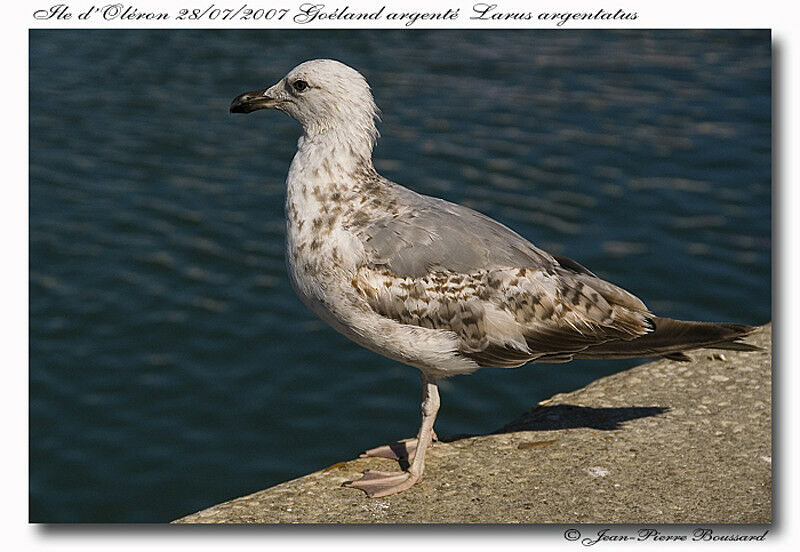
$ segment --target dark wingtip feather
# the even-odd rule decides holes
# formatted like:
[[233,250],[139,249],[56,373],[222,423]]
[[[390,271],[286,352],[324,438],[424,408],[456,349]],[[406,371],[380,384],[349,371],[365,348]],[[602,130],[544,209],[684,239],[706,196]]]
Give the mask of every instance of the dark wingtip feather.
[[755,331],[756,327],[741,324],[697,322],[675,320],[667,318],[652,317],[655,328],[652,332],[628,341],[614,341],[590,347],[577,354],[575,358],[621,358],[641,356],[662,356],[676,360],[684,360],[679,354],[683,351],[704,348],[743,351],[758,351],[759,347],[740,341]]

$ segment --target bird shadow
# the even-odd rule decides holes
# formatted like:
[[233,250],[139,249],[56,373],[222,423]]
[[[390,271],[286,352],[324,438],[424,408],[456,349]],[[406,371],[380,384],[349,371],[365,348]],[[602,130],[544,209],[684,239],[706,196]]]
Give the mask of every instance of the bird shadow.
[[[499,429],[489,433],[459,434],[437,438],[439,442],[449,443],[473,437],[528,431],[544,431],[577,428],[586,428],[609,431],[619,429],[627,422],[636,419],[660,415],[670,410],[668,407],[653,406],[647,407],[612,407],[596,408],[564,404],[548,406],[537,406]],[[387,444],[395,456],[402,470],[409,469],[409,453],[404,440]]]
[[501,434],[524,431],[544,431],[577,428],[586,428],[609,431],[619,429],[627,422],[636,419],[660,415],[668,411],[668,407],[653,406],[645,407],[614,407],[596,408],[564,404],[547,406],[537,406],[499,429],[487,434],[460,434],[441,438],[441,442],[452,442],[476,436]]

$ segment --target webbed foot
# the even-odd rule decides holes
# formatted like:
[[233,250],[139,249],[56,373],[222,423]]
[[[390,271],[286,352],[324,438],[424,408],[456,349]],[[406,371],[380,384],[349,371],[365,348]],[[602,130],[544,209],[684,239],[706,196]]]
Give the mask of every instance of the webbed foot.
[[387,472],[372,470],[366,470],[361,478],[357,480],[345,482],[343,486],[362,490],[370,497],[379,497],[388,496],[400,492],[409,488],[422,478],[419,476],[415,476],[411,473],[407,471],[401,472]]

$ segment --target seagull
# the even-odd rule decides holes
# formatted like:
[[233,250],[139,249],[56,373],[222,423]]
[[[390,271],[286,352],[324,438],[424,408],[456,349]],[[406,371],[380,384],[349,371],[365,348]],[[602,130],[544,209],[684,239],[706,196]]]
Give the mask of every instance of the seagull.
[[375,498],[410,489],[423,475],[426,452],[435,437],[433,426],[440,404],[438,381],[455,375],[469,374],[483,367],[513,368],[532,362],[563,362],[584,358],[624,358],[659,356],[682,361],[691,360],[683,352],[700,348],[754,350],[758,348],[740,341],[755,328],[739,324],[682,321],[654,316],[637,296],[602,279],[577,262],[538,248],[508,227],[472,209],[437,198],[418,194],[381,176],[373,166],[372,153],[379,134],[376,127],[378,112],[369,84],[358,71],[336,60],[317,59],[301,63],[273,86],[241,94],[232,101],[230,113],[246,113],[271,108],[293,117],[303,128],[286,180],[286,246],[287,266],[293,288],[304,304],[325,322],[361,346],[420,370],[422,382],[421,424],[416,438],[369,450],[365,454],[406,460],[407,470],[396,472],[366,470],[360,479],[344,483]]

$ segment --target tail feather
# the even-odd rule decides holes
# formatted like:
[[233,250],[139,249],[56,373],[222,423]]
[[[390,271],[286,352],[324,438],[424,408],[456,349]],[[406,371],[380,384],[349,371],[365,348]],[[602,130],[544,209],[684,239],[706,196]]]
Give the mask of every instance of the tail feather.
[[612,341],[590,347],[576,354],[574,358],[624,358],[650,356],[664,356],[678,359],[682,351],[705,348],[746,351],[758,350],[761,348],[739,341],[754,331],[755,327],[738,324],[683,321],[666,318],[654,317],[652,320],[655,326],[653,331],[639,337],[629,340]]

